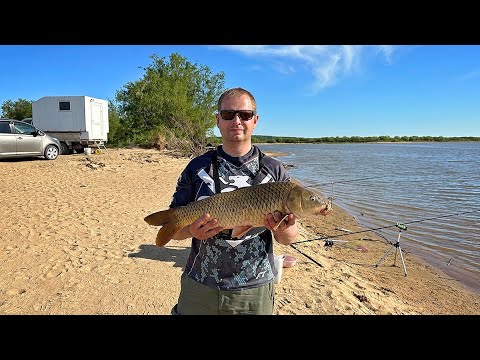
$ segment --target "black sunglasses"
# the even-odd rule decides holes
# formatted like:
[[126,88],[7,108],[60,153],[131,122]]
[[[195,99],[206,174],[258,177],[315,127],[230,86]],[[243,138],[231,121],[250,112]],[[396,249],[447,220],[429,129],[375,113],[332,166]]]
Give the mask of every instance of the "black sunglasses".
[[255,111],[249,110],[221,110],[220,113],[221,117],[225,120],[233,120],[235,116],[235,114],[239,114],[238,115],[241,120],[250,120],[256,113]]

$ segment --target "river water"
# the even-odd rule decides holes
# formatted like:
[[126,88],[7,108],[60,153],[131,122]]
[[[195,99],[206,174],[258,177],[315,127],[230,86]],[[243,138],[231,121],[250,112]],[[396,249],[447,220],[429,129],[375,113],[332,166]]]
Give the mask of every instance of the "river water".
[[390,242],[396,242],[400,230],[395,224],[405,224],[408,230],[402,230],[400,240],[401,248],[418,256],[475,291],[480,293],[480,142],[437,142],[431,143],[315,144],[264,144],[258,146],[265,152],[284,152],[289,154],[278,158],[283,162],[294,166],[288,169],[290,176],[298,179],[304,184],[318,189],[326,196],[333,196],[336,204],[354,216],[363,225],[372,228],[389,227],[376,231]]

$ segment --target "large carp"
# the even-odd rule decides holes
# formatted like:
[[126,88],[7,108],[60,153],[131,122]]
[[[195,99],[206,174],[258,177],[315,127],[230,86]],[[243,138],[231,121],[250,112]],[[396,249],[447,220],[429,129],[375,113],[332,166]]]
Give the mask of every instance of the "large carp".
[[162,227],[158,232],[156,239],[156,245],[161,247],[168,243],[176,232],[195,221],[202,215],[206,213],[210,214],[212,219],[218,219],[216,226],[221,226],[227,229],[234,229],[231,237],[242,237],[248,230],[243,229],[238,234],[236,227],[252,227],[263,226],[267,214],[278,210],[284,215],[292,213],[299,218],[320,214],[321,211],[330,211],[332,206],[330,197],[327,202],[317,193],[313,190],[305,188],[295,181],[288,182],[272,182],[258,185],[243,187],[233,191],[216,194],[204,199],[187,204],[187,205],[156,212],[149,215],[144,219],[148,224]]

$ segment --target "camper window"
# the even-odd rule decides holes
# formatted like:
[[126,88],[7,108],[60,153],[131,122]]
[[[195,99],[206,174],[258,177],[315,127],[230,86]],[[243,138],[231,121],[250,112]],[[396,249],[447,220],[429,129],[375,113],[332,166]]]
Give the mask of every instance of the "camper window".
[[70,101],[60,101],[59,104],[59,110],[68,111],[70,111]]

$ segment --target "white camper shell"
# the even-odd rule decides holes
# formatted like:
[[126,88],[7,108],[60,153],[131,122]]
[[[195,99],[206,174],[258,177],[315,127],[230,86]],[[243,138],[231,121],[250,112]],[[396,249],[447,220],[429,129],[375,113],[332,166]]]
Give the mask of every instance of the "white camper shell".
[[52,136],[60,140],[62,148],[62,154],[67,154],[72,153],[74,149],[78,152],[83,152],[86,147],[104,147],[109,130],[108,113],[108,101],[87,96],[46,96],[32,103],[32,124]]

